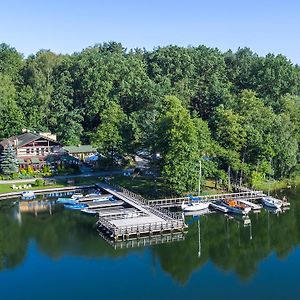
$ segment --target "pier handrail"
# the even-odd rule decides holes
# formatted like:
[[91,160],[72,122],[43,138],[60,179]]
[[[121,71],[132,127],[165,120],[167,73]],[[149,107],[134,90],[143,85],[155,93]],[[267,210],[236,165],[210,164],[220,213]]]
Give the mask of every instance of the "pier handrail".
[[113,184],[111,184],[112,187],[121,193],[122,193],[127,196],[130,197],[130,200],[141,206],[145,209],[152,212],[154,214],[166,220],[182,219],[183,218],[170,212],[169,211],[154,204],[154,205],[149,203],[149,200],[146,200],[145,198],[138,194],[132,192],[120,186]]
[[138,232],[149,231],[153,230],[156,231],[170,229],[177,228],[181,228],[185,227],[185,222],[179,220],[175,222],[155,222],[142,224],[132,225],[126,225],[118,226],[115,231],[119,234],[135,233]]

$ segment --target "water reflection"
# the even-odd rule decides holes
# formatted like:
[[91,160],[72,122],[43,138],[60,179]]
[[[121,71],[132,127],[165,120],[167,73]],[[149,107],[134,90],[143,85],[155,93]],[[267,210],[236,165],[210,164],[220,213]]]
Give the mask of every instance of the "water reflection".
[[76,212],[64,210],[61,206],[54,205],[53,201],[40,201],[34,202],[30,205],[23,203],[13,205],[13,201],[0,203],[0,270],[15,268],[24,261],[30,241],[35,241],[41,253],[45,254],[52,259],[56,259],[68,255],[78,256],[91,258],[96,257],[124,257],[131,251],[145,251],[141,248],[129,249],[132,247],[149,246],[155,261],[159,260],[163,270],[168,273],[177,281],[183,284],[187,283],[192,273],[208,263],[212,263],[218,268],[226,272],[233,271],[243,280],[251,278],[257,271],[260,262],[272,253],[276,253],[278,259],[284,259],[294,247],[300,243],[300,207],[296,199],[298,192],[289,196],[292,204],[290,211],[271,211],[263,210],[258,214],[251,214],[249,218],[239,218],[235,216],[227,216],[217,213],[186,217],[189,224],[188,233],[184,236],[169,236],[153,242],[149,240],[124,242],[113,247],[104,240],[100,238],[95,227],[95,218]]

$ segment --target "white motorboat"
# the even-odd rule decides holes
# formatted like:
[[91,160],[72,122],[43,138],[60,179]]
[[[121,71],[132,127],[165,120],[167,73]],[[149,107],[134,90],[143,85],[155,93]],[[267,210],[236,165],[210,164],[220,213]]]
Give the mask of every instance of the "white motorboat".
[[209,202],[194,202],[188,203],[186,204],[183,200],[181,207],[184,212],[198,211],[200,210],[207,209],[211,203]]
[[266,206],[272,208],[278,209],[282,207],[283,206],[283,202],[280,200],[276,199],[272,197],[263,197],[262,199],[262,203]]
[[72,199],[78,199],[83,197],[85,196],[81,193],[76,193],[72,195],[71,198]]
[[194,216],[192,217],[207,215],[205,214],[210,214],[212,212],[209,208],[205,208],[207,209],[204,209],[196,211],[186,211],[184,212],[184,216]]
[[30,200],[35,198],[35,193],[32,191],[23,191],[21,195],[22,200]]
[[91,193],[86,195],[85,197],[89,198],[90,196],[91,198],[100,196],[102,194],[99,192],[97,193]]
[[98,213],[97,210],[90,209],[86,208],[82,209],[81,208],[81,212],[82,212],[89,215],[96,215]]
[[220,204],[215,203],[211,203],[210,206],[212,208],[216,210],[221,212],[226,213],[228,212],[228,208],[227,208],[224,206]]

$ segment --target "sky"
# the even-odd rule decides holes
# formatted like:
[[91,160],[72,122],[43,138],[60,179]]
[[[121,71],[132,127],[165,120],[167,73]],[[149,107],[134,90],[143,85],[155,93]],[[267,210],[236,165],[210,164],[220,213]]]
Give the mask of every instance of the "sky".
[[266,53],[283,54],[289,58],[294,63],[300,64],[300,1],[294,0],[208,0],[204,1],[200,0],[112,0],[108,1],[92,0],[0,0],[0,42],[8,43],[26,56],[36,52],[41,49],[49,49],[56,53],[73,53],[95,44],[111,41],[121,42],[125,48],[145,48],[150,51],[155,47],[168,45],[191,46],[205,45],[211,47],[216,47],[223,51],[230,49],[235,51],[240,47],[248,47],[263,57]]

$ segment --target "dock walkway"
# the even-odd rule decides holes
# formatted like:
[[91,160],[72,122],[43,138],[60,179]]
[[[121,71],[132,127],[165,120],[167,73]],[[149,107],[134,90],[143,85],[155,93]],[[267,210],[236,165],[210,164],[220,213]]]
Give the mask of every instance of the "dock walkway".
[[168,213],[154,206],[150,206],[145,199],[122,188],[114,187],[104,183],[101,183],[96,185],[101,189],[114,196],[118,199],[124,201],[126,205],[136,209],[139,213],[136,217],[109,219],[99,213],[97,225],[100,230],[108,235],[115,240],[121,239],[123,240],[127,240],[133,237],[145,236],[146,235],[162,234],[176,232],[182,232],[186,227],[183,219],[174,216],[168,212]]
[[185,197],[171,198],[161,199],[149,200],[146,202],[150,205],[156,205],[162,207],[168,207],[181,206],[181,205],[184,200],[187,204],[188,203],[194,202],[192,203],[214,202],[227,199],[240,200],[252,201],[260,199],[265,196],[262,191],[255,191],[249,190],[251,191],[246,191],[235,193],[218,194],[210,195],[198,196],[199,200],[193,199],[192,201],[191,197]]

